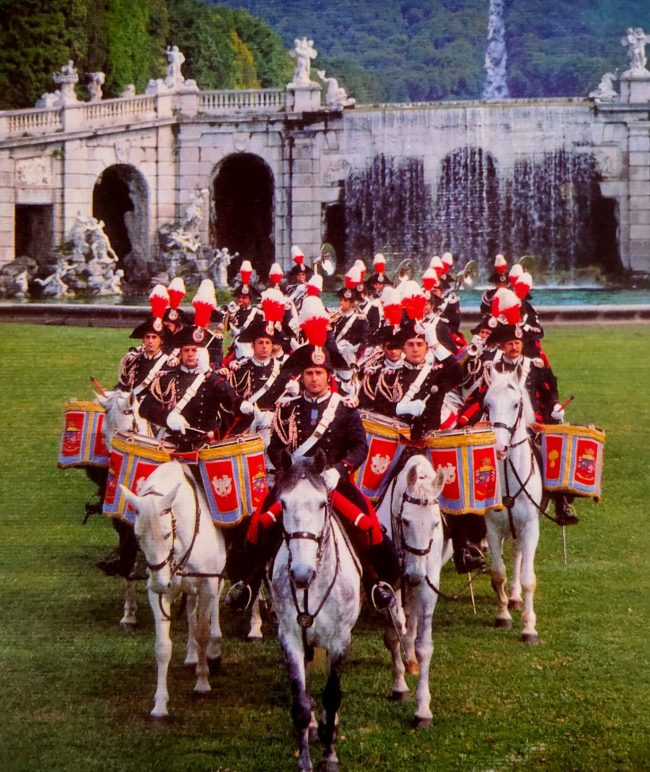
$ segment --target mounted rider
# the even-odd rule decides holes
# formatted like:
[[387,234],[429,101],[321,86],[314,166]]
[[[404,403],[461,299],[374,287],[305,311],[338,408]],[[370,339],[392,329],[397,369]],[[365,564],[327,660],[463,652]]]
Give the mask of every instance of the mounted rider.
[[[287,450],[296,458],[314,455],[318,449],[325,453],[327,467],[324,475],[327,486],[332,494],[332,505],[360,554],[368,597],[378,609],[385,608],[395,602],[392,586],[398,579],[399,569],[392,545],[383,532],[372,505],[351,480],[351,476],[365,460],[368,449],[366,435],[357,409],[347,404],[341,395],[331,389],[334,368],[345,366],[338,353],[325,346],[328,315],[320,303],[322,311],[301,324],[311,343],[296,350],[283,365],[288,371],[300,373],[301,393],[281,403],[275,414],[268,454],[273,465],[279,465],[282,451]],[[277,525],[281,517],[281,505],[272,489],[262,506],[252,517],[248,531],[243,564],[230,567],[230,576],[235,582],[227,598],[228,606],[243,610],[255,595],[266,564],[274,552],[280,535]]]

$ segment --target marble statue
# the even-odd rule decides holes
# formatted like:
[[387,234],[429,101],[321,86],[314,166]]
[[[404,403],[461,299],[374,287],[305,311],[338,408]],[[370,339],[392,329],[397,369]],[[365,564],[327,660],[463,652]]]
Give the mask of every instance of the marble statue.
[[616,73],[607,72],[602,77],[596,89],[590,92],[588,97],[600,102],[605,101],[613,101],[619,96],[614,87],[614,83],[616,79]]
[[181,72],[181,67],[185,60],[183,53],[179,49],[177,45],[166,47],[165,53],[168,62],[167,73],[165,83],[169,88],[173,89],[182,84],[185,80]]
[[184,211],[180,224],[182,229],[187,232],[194,234],[198,234],[200,225],[203,219],[205,205],[208,193],[207,189],[197,189],[191,193],[191,202]]
[[65,275],[69,272],[72,266],[62,258],[58,258],[55,269],[53,273],[44,279],[36,278],[33,280],[41,286],[43,295],[48,297],[63,298],[70,298],[75,296],[75,294],[64,280]]
[[79,80],[79,76],[72,60],[68,60],[66,64],[62,66],[59,73],[55,73],[52,77],[54,82],[60,86],[61,99],[64,104],[79,102],[74,88]]
[[136,96],[136,89],[134,84],[127,84],[124,88],[121,95],[122,98],[131,98]]
[[348,97],[346,89],[338,84],[338,80],[333,77],[326,77],[326,70],[316,70],[318,76],[323,82],[327,84],[326,103],[328,106],[351,107],[356,103],[356,99]]
[[56,90],[55,92],[46,92],[35,102],[35,108],[41,108],[50,109],[60,107],[63,103],[62,95],[60,90]]
[[650,42],[650,36],[646,35],[641,27],[634,28],[628,27],[625,37],[621,38],[621,44],[627,47],[630,66],[626,74],[648,74],[646,67],[647,59],[645,52],[645,47],[646,43]]
[[101,101],[102,97],[102,87],[105,82],[105,73],[101,72],[91,72],[93,73],[88,73],[89,81],[87,88],[90,96],[90,102],[94,102]]
[[213,249],[212,254],[212,258],[209,263],[208,268],[209,274],[217,288],[228,288],[228,283],[227,270],[232,260],[238,257],[239,253],[230,254],[228,248],[226,247],[220,249]]
[[293,74],[293,78],[290,85],[310,85],[310,76],[311,60],[316,58],[317,52],[313,46],[313,40],[309,40],[305,37],[294,39],[294,48],[289,52],[291,57],[296,60],[296,66]]

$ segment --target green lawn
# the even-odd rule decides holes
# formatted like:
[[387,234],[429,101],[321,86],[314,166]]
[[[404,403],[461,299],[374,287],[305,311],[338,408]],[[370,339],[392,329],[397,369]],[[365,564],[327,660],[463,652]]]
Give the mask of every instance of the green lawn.
[[[595,423],[607,431],[603,503],[577,502],[582,523],[568,530],[568,565],[564,566],[561,529],[544,520],[539,552],[536,608],[542,645],[530,648],[519,643],[518,619],[512,632],[491,628],[495,607],[487,577],[477,582],[477,616],[468,599],[439,605],[434,618],[435,648],[431,682],[434,726],[418,733],[409,727],[414,704],[396,704],[385,699],[391,687],[389,664],[375,615],[365,611],[357,627],[344,684],[339,755],[345,770],[650,770],[649,524],[649,437],[650,326],[627,326],[551,328],[546,347],[560,381],[561,397],[576,394],[567,414],[572,423]],[[129,342],[126,331],[4,324],[2,328],[3,389],[0,590],[0,770],[293,770],[288,683],[270,623],[268,641],[256,647],[243,642],[245,622],[224,609],[224,664],[208,700],[192,700],[193,677],[181,666],[185,623],[176,624],[174,659],[170,671],[171,721],[162,727],[148,720],[155,684],[152,623],[144,591],[140,591],[140,628],[132,635],[120,632],[121,582],[103,577],[93,564],[116,543],[109,523],[98,516],[82,526],[83,505],[93,488],[82,470],[57,470],[56,459],[64,400],[69,397],[90,398],[89,375],[112,387],[118,361]],[[452,591],[460,582],[449,565],[443,571],[443,590]],[[323,686],[323,673],[315,668],[317,691]]]

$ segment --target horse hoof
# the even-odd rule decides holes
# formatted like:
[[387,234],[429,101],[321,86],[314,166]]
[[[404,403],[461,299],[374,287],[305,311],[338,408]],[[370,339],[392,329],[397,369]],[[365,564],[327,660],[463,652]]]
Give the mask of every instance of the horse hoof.
[[405,664],[405,669],[407,674],[414,675],[419,675],[419,666],[417,661],[410,661]]
[[501,618],[497,618],[494,624],[495,628],[506,629],[511,629],[513,625],[512,619]]
[[120,621],[119,625],[120,629],[124,632],[133,633],[137,627],[136,623]]
[[222,664],[222,660],[220,656],[215,658],[208,658],[208,665],[210,674],[214,675],[220,672]]
[[194,689],[191,695],[192,699],[198,701],[203,700],[210,696],[211,692],[210,689],[198,691]]
[[168,713],[162,714],[157,714],[151,713],[149,716],[151,721],[159,725],[164,725],[170,722],[170,717]]
[[328,760],[323,759],[318,763],[317,768],[318,772],[339,772],[339,765],[338,761]]
[[245,639],[247,643],[258,644],[263,642],[263,637],[261,636],[249,636]]
[[319,742],[318,729],[317,725],[310,725],[308,732],[308,742],[311,744],[315,744]]
[[524,609],[524,604],[522,600],[516,599],[512,599],[508,601],[508,609],[511,610],[520,611]]
[[424,729],[432,727],[432,718],[427,718],[415,716],[411,723],[412,727],[416,729]]
[[539,636],[535,633],[522,633],[521,637],[521,641],[526,644],[531,645],[537,645],[541,643]]
[[195,669],[198,663],[198,659],[193,661],[188,659],[186,659],[183,664],[185,668],[190,669]]
[[394,690],[390,696],[390,700],[397,702],[404,702],[409,699],[410,693],[408,690],[404,691],[398,691]]

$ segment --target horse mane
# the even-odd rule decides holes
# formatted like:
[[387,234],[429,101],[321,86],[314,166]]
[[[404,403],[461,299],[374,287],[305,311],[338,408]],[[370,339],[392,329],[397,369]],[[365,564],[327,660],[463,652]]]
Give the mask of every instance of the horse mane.
[[281,468],[277,470],[276,484],[278,487],[278,496],[281,492],[293,490],[303,479],[309,481],[316,489],[325,491],[325,484],[322,475],[322,465],[317,457],[304,457],[288,463],[283,461]]
[[[434,483],[434,477],[435,473],[433,467],[426,457],[418,454],[412,457],[404,467],[407,472],[406,479],[406,487],[415,497],[428,500],[434,497],[435,492]],[[418,467],[424,466],[431,473],[422,479],[418,476]]]

